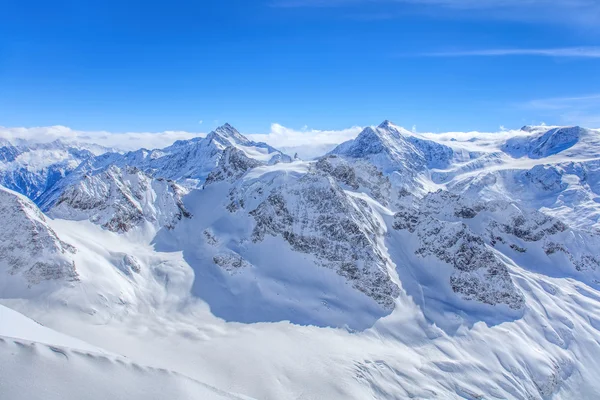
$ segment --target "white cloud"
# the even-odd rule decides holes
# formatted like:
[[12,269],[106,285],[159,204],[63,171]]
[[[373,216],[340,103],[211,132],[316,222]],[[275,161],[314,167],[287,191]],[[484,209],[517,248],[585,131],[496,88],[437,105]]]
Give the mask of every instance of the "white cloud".
[[458,51],[436,52],[419,54],[422,56],[433,57],[462,57],[485,56],[489,57],[498,56],[532,56],[555,57],[588,58],[600,58],[600,47],[571,47],[567,48],[532,49],[486,49],[480,50]]
[[203,134],[180,131],[169,131],[153,133],[149,132],[113,133],[105,131],[84,131],[76,130],[63,126],[52,126],[48,127],[16,127],[12,128],[0,127],[0,138],[6,139],[13,142],[19,139],[42,143],[49,142],[59,139],[67,141],[75,141],[87,143],[92,143],[124,151],[134,150],[141,148],[160,148],[165,147],[180,139],[189,139],[199,136],[203,136]]
[[356,126],[350,128],[338,130],[323,130],[309,129],[305,126],[302,130],[296,130],[288,128],[276,123],[272,123],[269,134],[248,134],[246,136],[255,141],[263,141],[293,156],[296,152],[302,159],[310,159],[324,154],[332,149],[337,145],[345,141],[355,138],[363,128]]

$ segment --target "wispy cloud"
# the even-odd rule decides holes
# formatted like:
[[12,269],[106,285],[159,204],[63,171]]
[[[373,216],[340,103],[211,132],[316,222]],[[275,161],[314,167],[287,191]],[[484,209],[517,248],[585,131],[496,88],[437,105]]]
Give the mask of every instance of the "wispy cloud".
[[[595,0],[272,0],[272,5],[278,7],[313,7],[317,8],[334,7],[348,7],[367,6],[372,10],[365,13],[368,15],[375,8],[388,10],[384,15],[391,16],[400,8],[409,8],[413,11],[445,17],[468,16],[484,17],[492,19],[501,19],[531,21],[548,20],[556,23],[576,21],[587,25],[597,23],[600,19],[600,3]],[[399,13],[395,15],[402,16],[406,13]],[[380,11],[376,15],[382,15]]]
[[600,128],[600,93],[581,96],[560,97],[531,100],[521,104],[521,108],[531,111],[531,110],[539,112],[543,116],[547,116],[559,119],[560,124],[573,125],[579,125],[592,128]]
[[555,110],[579,108],[600,107],[600,94],[591,94],[591,95],[567,97],[560,97],[532,100],[527,102],[523,105],[527,108],[541,110]]
[[542,6],[547,7],[560,7],[574,9],[594,9],[597,4],[595,0],[488,0],[273,0],[271,4],[275,6],[286,7],[336,7],[366,4],[390,4],[397,3],[411,4],[425,6],[437,6],[460,9],[481,9]]
[[510,49],[492,49],[470,50],[448,51],[424,53],[417,55],[428,57],[488,57],[511,56],[530,56],[553,57],[588,58],[600,58],[600,47],[570,47],[566,48],[557,48],[537,49],[533,48],[525,49],[514,48]]

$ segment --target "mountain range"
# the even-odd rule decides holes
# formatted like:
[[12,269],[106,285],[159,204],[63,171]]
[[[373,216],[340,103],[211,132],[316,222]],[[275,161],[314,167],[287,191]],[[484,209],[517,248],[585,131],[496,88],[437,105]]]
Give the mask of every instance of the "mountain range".
[[[393,399],[404,398],[505,399],[595,398],[600,396],[600,220],[600,130],[572,127],[526,126],[519,130],[490,134],[472,133],[418,134],[387,121],[364,129],[357,137],[310,161],[292,157],[264,143],[249,140],[227,123],[204,137],[178,141],[165,148],[124,153],[94,145],[59,141],[44,143],[0,141],[0,215],[7,225],[0,232],[0,352],[0,387],[14,398],[78,398],[89,385],[97,398]],[[21,375],[49,370],[54,373],[36,387],[21,380]]]

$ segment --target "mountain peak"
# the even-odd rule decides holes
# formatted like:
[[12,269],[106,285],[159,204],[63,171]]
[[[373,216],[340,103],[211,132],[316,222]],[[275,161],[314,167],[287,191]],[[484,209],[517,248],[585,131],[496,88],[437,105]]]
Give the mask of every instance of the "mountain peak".
[[216,132],[227,134],[236,134],[241,135],[233,126],[228,123],[226,123],[216,128],[215,131]]
[[386,119],[382,123],[377,126],[379,127],[377,128],[388,129],[394,126],[394,125],[391,121]]
[[231,125],[229,123],[225,123],[225,124],[217,128],[206,137],[212,139],[217,136],[230,142],[233,144],[241,144],[248,145],[251,141],[240,133],[240,132]]

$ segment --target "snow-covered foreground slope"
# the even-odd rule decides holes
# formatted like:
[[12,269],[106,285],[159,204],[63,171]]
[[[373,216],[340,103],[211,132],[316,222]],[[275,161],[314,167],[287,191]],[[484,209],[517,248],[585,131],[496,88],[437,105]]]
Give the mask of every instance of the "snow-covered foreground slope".
[[[405,294],[400,297],[395,311],[364,332],[349,332],[345,330],[294,325],[284,322],[243,325],[224,322],[214,317],[206,308],[188,309],[182,314],[175,313],[152,315],[133,313],[124,318],[82,320],[81,314],[55,311],[50,315],[34,306],[13,304],[44,322],[141,363],[162,368],[172,369],[226,390],[266,399],[327,398],[351,399],[430,398],[574,398],[595,398],[599,390],[596,378],[599,365],[598,327],[600,329],[599,293],[576,281],[550,278],[515,268],[510,271],[519,290],[523,292],[527,306],[522,316],[464,325],[454,332],[442,330],[425,321],[419,308]],[[457,322],[466,316],[463,312],[443,310],[446,320]]]
[[[513,399],[575,399],[600,397],[600,242],[595,214],[599,132],[587,129],[530,127],[500,135],[418,135],[385,121],[315,161],[272,160],[281,153],[249,141],[227,125],[208,138],[177,143],[134,167],[110,154],[92,160],[57,183],[48,203],[50,219],[20,194],[3,190],[2,218],[16,223],[0,238],[4,251],[0,282],[0,302],[60,332],[76,337],[115,355],[91,358],[70,349],[58,353],[38,344],[30,348],[0,341],[0,349],[12,358],[0,358],[0,371],[11,377],[53,368],[44,385],[73,382],[67,372],[87,383],[88,372],[97,377],[91,387],[115,380],[115,392],[99,392],[126,398],[206,398],[221,395],[195,382],[260,399],[397,399],[402,398]],[[68,259],[77,276],[58,275],[13,285],[36,264],[39,254]],[[215,149],[214,158],[193,158],[209,148]],[[159,175],[171,170],[170,179],[193,187],[185,189]],[[25,363],[25,354],[13,346],[36,354],[32,363]]]
[[61,334],[43,326],[8,308],[0,305],[0,394],[3,399],[59,400],[70,399],[152,399],[161,400],[167,398],[221,400],[243,398],[219,390],[169,370],[146,367],[135,363],[123,357],[112,354],[74,338]]

